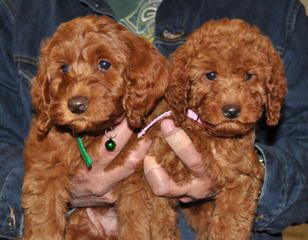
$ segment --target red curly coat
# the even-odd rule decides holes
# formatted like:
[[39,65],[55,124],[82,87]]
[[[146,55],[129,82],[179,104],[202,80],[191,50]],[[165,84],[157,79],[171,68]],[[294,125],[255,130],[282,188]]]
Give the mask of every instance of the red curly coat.
[[[283,64],[268,38],[262,35],[258,29],[241,20],[223,19],[206,23],[189,36],[186,42],[175,51],[171,58],[171,79],[166,94],[167,106],[173,111],[174,120],[189,135],[198,151],[202,154],[204,166],[213,184],[213,188],[216,192],[215,198],[186,206],[184,210],[186,217],[197,234],[196,239],[223,240],[242,240],[249,239],[256,209],[256,205],[263,178],[263,166],[259,163],[254,147],[256,122],[262,117],[263,113],[268,125],[272,126],[278,123],[283,96],[286,92],[286,83],[284,76]],[[170,157],[165,148],[161,147],[162,143],[158,143],[152,153],[164,165],[168,162],[178,162],[175,156]],[[189,181],[189,175],[183,176],[183,171],[179,173],[174,172],[175,167],[169,164],[168,173],[178,181]],[[189,108],[199,115],[202,125],[187,118],[186,113]]]
[[[259,163],[254,147],[256,122],[264,115],[269,126],[276,125],[279,119],[282,100],[286,92],[286,83],[284,77],[283,66],[269,39],[261,34],[258,29],[240,20],[232,20],[224,19],[206,23],[189,36],[186,42],[171,55],[171,78],[164,100],[156,108],[154,112],[147,120],[147,123],[162,113],[171,109],[173,113],[173,118],[180,127],[189,135],[198,151],[202,154],[204,167],[212,181],[216,197],[186,205],[181,205],[189,223],[196,232],[196,239],[223,240],[227,239],[236,240],[246,240],[251,236],[251,228],[256,209],[256,204],[263,178],[263,166]],[[143,177],[141,166],[137,172],[124,180],[117,185],[115,191],[120,197],[116,205],[119,223],[118,239],[179,239],[180,235],[176,225],[176,209],[178,205],[176,199],[171,199],[155,197]],[[192,180],[190,172],[183,165],[165,141],[161,134],[157,123],[147,134],[153,141],[149,154],[155,156],[158,163],[162,165],[173,179],[181,185]],[[187,118],[186,114],[188,109],[195,111],[199,116],[202,124]],[[86,225],[77,220],[76,229]],[[136,144],[133,139],[131,143]]]
[[[23,239],[62,239],[65,233],[67,204],[70,200],[71,177],[80,167],[85,167],[81,158],[74,135],[80,135],[88,152],[93,159],[97,159],[98,150],[104,131],[119,122],[125,117],[133,129],[140,128],[145,118],[153,108],[166,89],[169,75],[166,66],[166,59],[144,39],[133,34],[114,21],[106,17],[88,16],[74,19],[59,26],[53,36],[42,45],[37,75],[33,80],[31,93],[33,105],[36,111],[24,149],[25,169],[22,197],[22,205],[24,212],[24,232]],[[122,163],[119,157],[118,164]]]
[[[268,125],[275,125],[278,121],[282,98],[286,89],[281,62],[268,39],[255,28],[239,20],[225,20],[208,22],[193,33],[182,46],[178,48],[171,58],[171,81],[166,93],[166,101],[161,102],[152,115],[146,118],[146,122],[165,111],[172,109],[174,119],[188,134],[203,157],[205,168],[213,182],[217,194],[214,200],[202,201],[183,208],[188,220],[197,233],[197,239],[248,239],[255,212],[257,198],[263,176],[263,170],[257,159],[253,145],[255,123],[261,117],[264,109]],[[35,119],[26,149],[26,172],[23,193],[23,206],[25,210],[25,237],[49,236],[53,239],[61,239],[65,229],[65,203],[69,201],[69,195],[64,186],[69,187],[69,178],[81,164],[78,150],[71,135],[56,125],[67,126],[77,132],[85,128],[94,132],[107,127],[125,115],[129,119],[132,126],[139,127],[142,120],[153,106],[163,91],[167,82],[166,74],[161,66],[165,61],[153,53],[160,60],[152,62],[140,55],[136,62],[146,62],[134,79],[149,68],[156,71],[153,78],[162,80],[145,86],[139,94],[124,98],[132,101],[140,95],[146,98],[139,102],[130,113],[123,102],[118,102],[116,97],[126,93],[117,94],[125,85],[122,80],[134,67],[128,67],[120,61],[122,55],[113,54],[109,58],[115,56],[120,66],[110,78],[114,98],[97,98],[97,107],[88,113],[89,118],[84,121],[72,121],[56,112],[62,107],[63,111],[67,115],[66,103],[56,104],[57,100],[59,90],[65,95],[76,91],[74,86],[69,88],[64,84],[59,83],[46,87],[51,81],[42,80],[41,84],[33,87],[34,102],[37,107],[39,117]],[[179,234],[176,224],[176,200],[155,197],[144,179],[141,165],[135,173],[118,184],[114,191],[120,198],[115,205],[120,225],[118,239],[179,239]],[[191,180],[191,175],[180,162],[165,141],[156,125],[146,136],[154,139],[150,152],[167,171],[174,180],[182,184]],[[111,239],[116,236],[106,236],[91,225],[85,210],[79,209],[70,219],[66,239],[75,239],[82,235],[83,239]],[[110,167],[121,164],[127,152],[137,146],[135,136]],[[86,146],[90,154],[95,156],[98,143],[97,138],[87,137]],[[203,125],[185,118],[188,109],[194,110],[202,120]],[[112,114],[98,123],[87,125],[93,114],[96,121],[99,116],[105,116],[109,110]],[[100,95],[96,85],[87,96],[92,98]],[[47,69],[48,61],[42,58],[40,69]],[[50,49],[44,47],[42,56],[52,55]],[[47,71],[37,75],[43,79],[51,74]],[[92,209],[98,214],[104,214],[106,209]],[[153,85],[159,89],[153,92],[148,90]],[[51,115],[43,114],[46,109],[51,110]],[[113,114],[114,109],[121,109],[120,113]],[[46,101],[50,106],[38,106]],[[79,88],[77,83],[76,89],[82,91],[86,86]],[[44,92],[43,99],[39,97],[39,92]],[[122,45],[113,39],[112,44],[120,44],[123,50]],[[47,98],[50,89],[52,98]],[[78,52],[75,47],[71,52]],[[101,111],[95,116],[96,110]],[[70,147],[64,147],[68,142]],[[147,73],[146,77],[153,76]],[[234,108],[237,112],[234,117]],[[64,34],[65,39],[70,38]]]

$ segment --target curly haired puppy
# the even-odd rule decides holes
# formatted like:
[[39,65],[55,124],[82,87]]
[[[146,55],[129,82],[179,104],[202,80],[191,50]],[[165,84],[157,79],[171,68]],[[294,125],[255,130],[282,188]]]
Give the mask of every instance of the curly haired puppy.
[[[264,116],[269,126],[276,125],[279,119],[282,100],[286,92],[286,83],[284,77],[283,66],[269,39],[263,35],[257,28],[241,20],[223,19],[206,23],[190,35],[185,43],[174,52],[171,57],[170,82],[165,94],[165,101],[160,102],[146,122],[173,111],[171,115],[175,121],[189,136],[195,146],[202,156],[204,168],[212,181],[215,197],[193,203],[181,205],[189,223],[196,232],[196,239],[219,240],[247,240],[251,235],[251,229],[256,209],[256,205],[264,174],[263,166],[259,161],[254,146],[256,122]],[[176,227],[176,219],[175,210],[178,206],[175,199],[159,198],[154,196],[142,181],[134,174],[119,184],[120,188],[128,190],[132,194],[121,199],[124,203],[118,212],[119,218],[123,219],[124,214],[127,220],[125,229],[121,228],[120,219],[119,239],[179,239],[179,233]],[[148,154],[154,156],[158,163],[165,168],[172,179],[180,184],[184,184],[192,180],[191,174],[180,161],[161,135],[158,123],[145,135],[154,140]],[[188,112],[194,112],[193,116],[189,116]],[[128,228],[134,233],[129,234]],[[126,183],[126,189],[121,185]]]
[[52,37],[42,45],[37,75],[34,79],[31,94],[34,107],[36,111],[24,151],[25,169],[22,198],[22,206],[24,210],[24,234],[23,239],[62,239],[65,233],[67,204],[70,200],[69,190],[72,186],[70,179],[79,168],[85,167],[77,145],[75,135],[81,136],[89,155],[94,158],[98,153],[98,149],[105,130],[117,124],[125,117],[133,129],[140,128],[144,119],[152,109],[167,87],[168,73],[165,60],[147,41],[129,32],[123,27],[107,17],[88,16],[75,19],[60,25]]
[[[223,19],[206,23],[190,35],[185,43],[176,50],[171,57],[172,66],[171,77],[166,94],[169,109],[173,111],[173,117],[177,124],[189,135],[197,149],[202,154],[204,167],[212,181],[216,192],[215,198],[184,207],[184,211],[189,222],[197,234],[197,239],[223,240],[247,240],[251,235],[251,229],[256,209],[256,205],[263,177],[263,167],[258,160],[254,146],[256,122],[264,115],[269,126],[276,125],[279,119],[282,100],[286,92],[283,66],[279,56],[275,51],[269,39],[261,34],[258,29],[241,20]],[[170,163],[178,162],[175,155],[168,153],[168,149],[161,147],[163,143],[159,140],[152,152],[163,166],[167,166],[168,174],[178,181],[189,181],[189,173],[185,172],[175,173],[176,167]],[[199,121],[195,121],[186,117],[189,109],[195,112],[199,116]]]
[[[160,102],[151,115],[146,119],[147,123],[166,112],[172,111],[172,116],[175,121],[189,136],[197,149],[202,155],[204,168],[212,181],[215,197],[204,201],[183,205],[183,210],[189,223],[196,232],[196,239],[221,240],[247,240],[251,235],[251,229],[256,209],[256,205],[263,178],[264,170],[258,159],[254,146],[256,122],[264,116],[268,125],[272,126],[278,123],[283,96],[286,92],[286,83],[284,77],[283,66],[269,39],[261,34],[259,30],[241,20],[223,19],[206,23],[189,36],[186,42],[171,55],[171,77],[165,96],[166,101]],[[137,172],[116,186],[116,192],[121,194],[117,207],[117,212],[119,219],[119,239],[169,239],[179,239],[179,233],[177,229],[175,210],[177,206],[175,199],[171,199],[155,197],[142,177],[142,173]],[[161,135],[158,123],[145,135],[154,140],[149,152],[178,184],[184,184],[192,180],[191,174],[180,161]],[[187,116],[190,111],[195,112],[198,118],[191,119],[192,115]]]

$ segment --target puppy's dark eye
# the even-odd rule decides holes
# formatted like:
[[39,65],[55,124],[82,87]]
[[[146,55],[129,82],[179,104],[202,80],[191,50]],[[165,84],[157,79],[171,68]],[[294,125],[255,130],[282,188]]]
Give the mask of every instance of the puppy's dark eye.
[[217,76],[217,73],[213,71],[214,72],[209,72],[205,73],[206,80],[207,79],[211,81],[215,80]]
[[244,77],[245,81],[250,80],[253,78],[254,74],[247,72],[244,74]]
[[111,66],[111,63],[105,60],[99,60],[98,64],[98,68],[103,71],[104,71],[108,70]]
[[61,65],[60,70],[64,73],[68,72],[69,68],[70,67],[66,64],[62,64],[64,65]]

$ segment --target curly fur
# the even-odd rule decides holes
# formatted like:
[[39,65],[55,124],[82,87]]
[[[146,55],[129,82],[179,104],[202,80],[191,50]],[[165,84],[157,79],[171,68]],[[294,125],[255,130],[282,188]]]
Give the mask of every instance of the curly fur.
[[[249,239],[256,208],[256,203],[263,177],[263,168],[258,161],[254,148],[255,132],[255,124],[264,114],[267,124],[271,126],[278,123],[283,96],[286,92],[286,83],[282,64],[279,56],[275,51],[269,39],[261,34],[257,28],[248,24],[241,20],[223,19],[206,23],[188,37],[187,41],[175,51],[171,58],[172,65],[170,82],[166,94],[166,99],[169,107],[174,113],[175,122],[184,129],[190,137],[198,151],[202,154],[204,167],[212,181],[217,194],[215,198],[195,204],[184,206],[184,212],[191,225],[197,234],[196,239],[222,240],[226,239],[235,240]],[[237,106],[240,110],[238,116],[233,118],[227,118],[222,110],[227,105]],[[187,109],[192,109],[198,114],[203,124],[199,124],[187,119],[186,115]],[[179,178],[179,173],[174,173],[173,167],[167,170],[172,177]],[[161,151],[157,153],[153,152],[156,156],[167,156],[166,152]],[[163,159],[162,162],[173,162],[177,161],[173,155],[173,159]],[[207,73],[215,73],[215,79],[208,78]],[[183,180],[189,181],[189,173]]]
[[[205,170],[211,180],[215,197],[189,204],[180,204],[189,223],[196,232],[196,239],[221,240],[247,240],[251,235],[251,228],[255,214],[257,201],[263,178],[264,171],[262,165],[258,161],[254,146],[256,122],[264,116],[268,125],[274,125],[278,123],[283,96],[286,92],[286,82],[284,78],[283,66],[269,39],[261,34],[257,28],[248,24],[241,20],[222,19],[217,21],[211,21],[203,25],[188,37],[187,41],[172,54],[170,68],[171,77],[165,96],[165,101],[160,102],[147,122],[163,112],[171,109],[173,113],[173,118],[180,127],[188,134],[197,150],[201,153]],[[156,198],[142,178],[142,174],[135,173],[117,186],[116,190],[121,196],[118,207],[118,215],[121,225],[124,218],[125,228],[119,228],[118,239],[179,239],[179,233],[176,224],[176,217],[175,210],[178,206],[176,199]],[[185,167],[166,143],[159,130],[159,125],[155,125],[146,136],[154,140],[148,154],[155,156],[158,163],[164,167],[172,179],[180,184],[185,184],[192,180],[191,174]],[[239,106],[240,111],[237,117],[229,118],[224,115],[223,108],[229,105]],[[186,114],[188,109],[194,110],[200,117],[202,124],[187,118]],[[213,80],[207,78],[208,72],[215,72],[217,77]],[[157,193],[164,196],[164,188]],[[118,190],[125,189],[125,193]]]
[[[24,150],[25,168],[22,197],[22,206],[24,210],[24,239],[62,239],[65,233],[67,204],[70,200],[71,177],[79,168],[84,167],[76,142],[75,134],[82,136],[87,151],[93,159],[97,159],[98,149],[105,130],[113,126],[126,117],[130,126],[134,129],[140,128],[147,116],[152,110],[156,103],[162,96],[167,86],[168,76],[165,60],[154,47],[144,39],[129,32],[123,27],[107,17],[88,16],[74,19],[59,26],[51,38],[45,41],[41,49],[37,75],[33,80],[31,93],[33,105],[36,111]],[[68,101],[75,97],[82,97],[88,99],[88,105],[86,111],[76,114],[69,110]],[[102,59],[111,63],[110,69],[103,70],[98,67],[98,63]]]
[[[76,87],[63,84],[61,79],[46,87],[52,81],[48,80],[37,81],[33,88],[34,103],[38,111],[26,146],[26,172],[23,193],[23,206],[26,212],[25,223],[25,236],[52,236],[52,239],[61,239],[65,229],[65,203],[69,201],[68,191],[62,187],[69,187],[69,178],[80,165],[79,153],[71,134],[63,131],[63,125],[77,132],[84,128],[96,134],[106,127],[123,116],[127,117],[132,126],[140,126],[141,118],[148,122],[161,113],[171,109],[175,122],[185,130],[202,156],[205,169],[212,181],[217,194],[215,198],[183,206],[183,210],[190,224],[197,232],[197,239],[223,240],[228,239],[249,239],[258,194],[263,178],[263,169],[257,159],[254,148],[254,128],[257,120],[261,118],[264,111],[268,125],[274,125],[278,122],[281,103],[286,90],[282,64],[271,43],[259,30],[240,20],[231,20],[225,19],[206,23],[188,37],[187,41],[171,55],[171,77],[164,101],[160,102],[150,117],[146,115],[164,90],[168,75],[163,67],[166,63],[152,49],[153,59],[149,60],[149,46],[142,48],[145,53],[132,55],[125,53],[125,49],[132,49],[139,52],[130,41],[116,42],[125,31],[119,26],[111,27],[121,31],[109,36],[108,49],[114,44],[121,47],[115,49],[109,57],[116,57],[118,67],[114,75],[104,78],[114,95],[110,98],[102,97],[97,99],[95,110],[88,112],[87,119],[79,119],[72,121],[65,102],[56,100],[76,91],[87,91],[81,80]],[[159,239],[179,239],[179,232],[176,225],[176,216],[177,200],[156,197],[144,179],[142,166],[138,166],[137,171],[115,186],[114,192],[118,197],[115,207],[119,224],[118,236],[106,236],[103,229],[95,227],[84,209],[80,209],[69,218],[66,239],[75,239],[77,235],[83,239],[126,239],[130,240]],[[190,173],[171,150],[156,125],[146,135],[154,140],[149,153],[153,155],[175,181],[182,185],[192,180]],[[50,66],[43,56],[49,56],[53,52],[44,47],[37,79],[52,77],[52,72],[42,72]],[[107,169],[121,164],[129,151],[136,147],[138,140],[134,137]],[[240,106],[240,113],[237,118],[229,119],[222,114],[222,107],[229,104]],[[97,137],[86,136],[86,146],[90,154],[95,156],[97,147]],[[201,117],[202,125],[186,118],[186,109],[193,109]],[[85,65],[81,64],[76,65],[76,75],[86,72],[88,62],[91,58],[86,58]],[[99,218],[103,218],[106,208],[94,208],[90,210]],[[86,47],[71,49],[70,41],[68,41],[70,47],[64,50],[66,55],[73,55]],[[91,97],[101,96],[102,91],[97,86],[89,90]],[[136,66],[128,67],[135,60],[121,62],[129,56],[138,57]],[[207,72],[216,72],[217,78],[211,81],[205,77]],[[139,86],[138,92],[131,89],[120,91],[127,87]],[[152,83],[147,82],[152,75],[155,71]],[[71,34],[66,34],[63,39],[70,39]],[[134,80],[125,80],[129,74]],[[62,108],[65,115],[57,113]],[[59,55],[61,48],[55,47]],[[91,80],[95,72],[90,71]],[[143,101],[137,101],[141,94]],[[50,113],[43,114],[48,108]],[[40,92],[44,92],[39,101]],[[55,41],[55,46],[62,41]],[[68,78],[70,83],[75,78]],[[137,68],[139,62],[143,67]],[[150,91],[153,87],[159,90]]]
[[[171,109],[173,113],[173,118],[180,127],[189,135],[198,151],[202,154],[204,167],[212,183],[213,190],[216,194],[215,198],[208,199],[190,204],[181,204],[182,209],[189,223],[196,232],[196,239],[221,240],[229,239],[234,240],[240,240],[249,239],[256,208],[256,204],[263,178],[263,166],[259,163],[254,147],[255,131],[255,124],[264,114],[268,125],[275,125],[278,121],[283,97],[286,91],[286,85],[284,77],[283,66],[269,39],[262,35],[258,29],[240,20],[232,20],[224,19],[217,21],[211,21],[203,25],[188,37],[187,41],[174,52],[171,57],[171,78],[166,92],[165,101],[160,102],[147,122],[164,112]],[[155,197],[143,177],[142,169],[140,166],[137,172],[119,183],[115,189],[115,193],[120,197],[115,207],[119,222],[119,228],[118,239],[179,239],[179,233],[177,228],[175,210],[178,206],[177,201],[173,199]],[[181,185],[192,181],[191,174],[180,161],[165,141],[160,132],[159,125],[155,125],[146,135],[154,140],[148,154],[155,156],[158,163],[164,167],[172,178]],[[238,117],[228,118],[223,114],[223,107],[229,105],[236,105],[240,110]],[[187,109],[193,109],[204,123],[200,124],[186,117]],[[216,77],[213,81],[206,77],[208,72],[216,72]],[[164,191],[160,190],[159,194],[164,195]],[[137,144],[134,140],[130,144]]]

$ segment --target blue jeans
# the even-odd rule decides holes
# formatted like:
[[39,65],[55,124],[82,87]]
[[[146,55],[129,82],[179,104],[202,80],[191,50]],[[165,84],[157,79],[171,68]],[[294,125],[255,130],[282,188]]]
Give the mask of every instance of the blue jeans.
[[[308,89],[308,22],[303,6],[296,0],[190,0],[164,0],[158,10],[156,18],[156,34],[154,44],[166,56],[173,52],[185,39],[187,35],[206,21],[223,17],[240,18],[258,26],[265,34],[269,36],[284,62],[288,86],[288,93],[286,97],[280,125],[276,128],[272,129],[265,128],[261,123],[259,127],[256,142],[262,151],[266,164],[266,171],[262,193],[258,205],[256,221],[253,228],[253,239],[260,240],[281,239],[281,231],[289,225],[308,221],[308,159],[308,97],[306,93]],[[55,29],[60,23],[81,15],[96,14],[113,16],[112,11],[103,0],[0,0],[0,238],[13,239],[21,235],[22,227],[22,214],[20,206],[20,196],[22,180],[22,155],[23,143],[30,125],[32,112],[29,95],[29,88],[31,80],[36,72],[36,64],[41,41],[52,34]],[[183,239],[192,239],[192,233],[180,217],[179,222]]]

